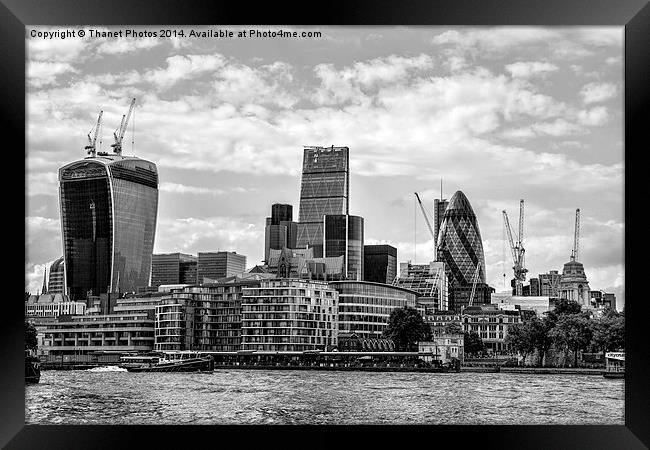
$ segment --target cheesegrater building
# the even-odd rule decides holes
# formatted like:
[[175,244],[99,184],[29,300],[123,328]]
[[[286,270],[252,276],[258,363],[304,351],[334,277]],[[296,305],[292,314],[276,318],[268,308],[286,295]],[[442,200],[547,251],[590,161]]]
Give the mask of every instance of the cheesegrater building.
[[158,196],[158,177],[156,164],[139,158],[99,152],[95,155],[68,164],[59,169],[59,191],[65,275],[65,285],[72,300],[85,299],[89,293],[93,295],[110,292],[128,292],[149,284],[152,254],[156,227]]
[[297,248],[304,248],[308,246],[314,249],[314,258],[323,258],[323,224],[325,215],[347,215],[349,211],[349,147],[333,147],[305,147],[304,152],[299,212],[299,220],[297,228]]

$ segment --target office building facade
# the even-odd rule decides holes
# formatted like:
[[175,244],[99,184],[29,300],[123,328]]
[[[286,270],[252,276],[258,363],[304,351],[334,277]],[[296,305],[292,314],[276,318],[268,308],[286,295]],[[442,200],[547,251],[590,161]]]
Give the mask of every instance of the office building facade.
[[362,217],[349,215],[325,215],[323,222],[323,238],[324,258],[330,258],[344,256],[344,269],[347,279],[361,281],[363,280],[364,270],[364,221]]
[[439,230],[441,225],[445,210],[449,203],[446,199],[434,199],[434,207],[433,212],[434,210],[434,242],[437,248]]
[[315,258],[323,257],[323,223],[325,215],[344,215],[349,213],[349,149],[345,147],[330,147],[305,147],[304,151],[300,197],[299,218],[297,229],[297,248],[313,247]]
[[265,234],[265,249],[264,260],[267,265],[270,257],[270,250],[280,250],[285,247],[292,249],[296,248],[297,230],[297,223],[293,222],[292,205],[286,204],[272,204],[272,215],[266,219]]
[[246,265],[246,256],[231,252],[219,251],[221,252],[198,252],[197,268],[198,284],[205,283],[204,279],[208,278],[213,281],[217,280],[221,278],[233,276],[244,272]]
[[419,294],[418,301],[418,305],[424,307],[427,315],[439,310],[447,310],[449,306],[449,288],[444,263],[439,261],[433,261],[428,264],[412,264],[408,262],[400,264],[400,272],[398,277],[393,281],[393,285],[412,290]]
[[543,296],[559,298],[560,294],[559,286],[560,286],[561,275],[557,270],[552,270],[547,273],[538,275],[539,283],[540,295]]
[[47,293],[54,294],[65,294],[65,270],[64,257],[60,257],[50,266],[49,277],[48,282]]
[[462,324],[464,332],[475,332],[480,336],[488,350],[496,352],[509,350],[509,348],[505,341],[509,328],[513,325],[521,323],[521,315],[519,310],[503,310],[498,308],[496,304],[490,305],[482,305],[465,308],[462,315]]
[[364,275],[363,280],[368,281],[388,284],[392,284],[397,274],[397,249],[389,245],[364,245]]
[[416,309],[418,293],[412,290],[380,283],[361,281],[333,281],[328,284],[338,292],[338,327],[341,332],[352,332],[365,339],[376,339],[381,338],[382,333],[388,326],[389,318],[392,311],[398,308],[410,307]]
[[337,346],[338,330],[338,292],[324,282],[293,279],[263,280],[259,287],[247,287],[243,289],[242,310],[242,350],[285,351],[330,350]]
[[152,262],[151,287],[157,287],[164,285],[189,284],[196,284],[198,280],[197,275],[197,257],[192,255],[180,253],[168,253],[166,254],[152,254]]
[[96,295],[108,292],[135,292],[139,286],[148,286],[156,226],[158,198],[158,177],[156,164],[139,158],[99,153],[59,168],[59,191],[66,288],[73,300],[86,298],[89,293]]

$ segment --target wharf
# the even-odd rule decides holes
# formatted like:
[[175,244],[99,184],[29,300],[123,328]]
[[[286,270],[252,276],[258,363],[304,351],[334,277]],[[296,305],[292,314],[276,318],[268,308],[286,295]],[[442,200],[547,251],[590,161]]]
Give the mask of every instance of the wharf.
[[435,373],[443,373],[450,372],[450,370],[443,368],[404,367],[394,367],[352,366],[313,366],[307,365],[303,366],[271,365],[215,365],[215,370],[226,369],[255,370],[313,370],[336,371],[356,371],[379,372],[412,372]]
[[502,373],[513,373],[536,374],[564,374],[587,375],[601,375],[604,369],[590,368],[565,368],[543,367],[503,367],[500,369]]

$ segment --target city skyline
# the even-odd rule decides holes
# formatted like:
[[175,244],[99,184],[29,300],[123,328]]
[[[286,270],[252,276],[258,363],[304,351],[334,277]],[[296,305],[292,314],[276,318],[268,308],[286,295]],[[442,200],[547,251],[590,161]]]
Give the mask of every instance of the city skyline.
[[[466,194],[478,217],[485,253],[487,282],[499,291],[503,288],[502,208],[514,218],[520,197],[526,200],[526,258],[530,276],[561,269],[572,251],[574,209],[581,208],[581,256],[591,288],[615,292],[620,310],[623,304],[623,264],[622,27],[600,28],[326,27],[322,39],[281,41],[271,40],[74,40],[46,41],[28,38],[28,104],[26,289],[36,292],[42,283],[44,268],[61,256],[56,174],[57,168],[84,156],[83,145],[100,109],[105,110],[104,150],[131,97],[136,97],[134,154],[158,164],[160,177],[159,215],[154,253],[230,250],[247,256],[249,268],[264,258],[264,222],[272,203],[299,205],[302,145],[345,146],[350,148],[350,213],[365,218],[365,244],[390,244],[398,249],[398,262],[427,263],[433,259],[433,244],[412,193],[417,190],[430,213],[442,179],[445,199],[459,189]],[[131,155],[131,127],[125,136],[124,154]],[[507,287],[512,276],[511,263],[505,261]],[[417,252],[414,245],[414,227],[417,233]]]

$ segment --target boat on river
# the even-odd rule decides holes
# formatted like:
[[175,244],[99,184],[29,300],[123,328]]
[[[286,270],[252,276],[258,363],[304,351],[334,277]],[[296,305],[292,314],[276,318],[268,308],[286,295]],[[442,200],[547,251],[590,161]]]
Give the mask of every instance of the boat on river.
[[39,383],[40,379],[40,362],[39,358],[32,354],[29,350],[25,350],[25,383]]
[[159,356],[154,355],[136,356],[125,356],[121,358],[120,366],[130,372],[189,372],[210,371],[214,371],[214,358],[210,355],[201,355],[195,352],[166,352]]
[[608,352],[605,354],[606,364],[606,370],[602,373],[603,377],[608,378],[625,378],[625,352]]

